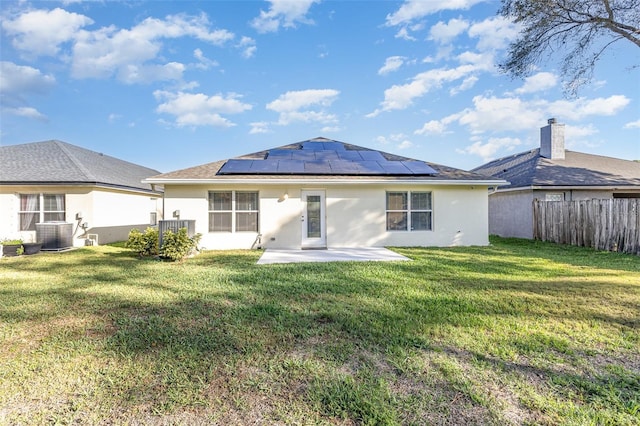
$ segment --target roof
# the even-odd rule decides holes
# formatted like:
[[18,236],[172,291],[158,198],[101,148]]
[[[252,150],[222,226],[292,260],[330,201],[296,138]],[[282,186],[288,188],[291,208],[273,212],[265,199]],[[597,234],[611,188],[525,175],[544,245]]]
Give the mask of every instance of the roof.
[[619,187],[640,186],[640,163],[632,161],[583,153],[565,150],[565,159],[550,159],[540,156],[540,150],[536,149],[521,153],[495,160],[474,169],[471,171],[506,180],[511,183],[499,189],[534,187],[597,187]]
[[144,182],[163,183],[230,182],[255,180],[260,182],[297,181],[333,181],[337,182],[354,181],[419,181],[446,182],[471,181],[491,185],[502,181],[495,179],[489,179],[483,175],[358,146],[325,138],[316,138],[236,157],[162,174],[148,178]]
[[145,178],[159,174],[157,170],[148,168],[57,140],[47,141],[0,147],[0,184],[6,185],[27,184],[85,184],[100,185],[135,190],[152,191],[151,185],[141,182]]

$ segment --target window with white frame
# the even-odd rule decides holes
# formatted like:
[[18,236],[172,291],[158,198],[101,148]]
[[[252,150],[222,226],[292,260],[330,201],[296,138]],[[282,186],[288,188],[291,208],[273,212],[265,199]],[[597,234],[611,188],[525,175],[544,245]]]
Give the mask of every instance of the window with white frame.
[[258,232],[259,200],[258,192],[254,191],[210,191],[208,196],[209,206],[209,232]]
[[36,230],[36,223],[60,221],[65,221],[65,194],[19,194],[20,202],[19,215],[20,231],[32,231]]
[[386,229],[389,231],[427,231],[432,230],[432,207],[431,192],[417,192],[400,191],[396,192],[386,192]]

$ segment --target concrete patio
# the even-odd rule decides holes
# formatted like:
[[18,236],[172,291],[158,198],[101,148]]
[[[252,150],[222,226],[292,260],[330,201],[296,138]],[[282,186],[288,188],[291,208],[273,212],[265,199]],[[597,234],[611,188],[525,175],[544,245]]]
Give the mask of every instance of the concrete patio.
[[332,248],[320,250],[302,250],[266,249],[256,264],[294,263],[313,262],[357,261],[409,261],[410,259],[404,256],[382,247],[368,247],[364,248]]

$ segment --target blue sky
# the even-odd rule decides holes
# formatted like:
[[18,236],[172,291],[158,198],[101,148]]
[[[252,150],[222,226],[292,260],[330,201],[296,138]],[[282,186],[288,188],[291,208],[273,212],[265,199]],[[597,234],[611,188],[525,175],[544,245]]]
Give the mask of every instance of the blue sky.
[[598,64],[592,82],[581,89],[577,97],[565,98],[558,64],[551,57],[524,80],[514,80],[498,72],[496,66],[519,31],[516,25],[497,16],[499,1],[463,0],[379,1],[229,1],[115,2],[111,1],[17,2],[1,1],[1,145],[57,139],[167,172],[320,136],[468,170],[487,161],[538,147],[539,130],[551,116],[566,124],[567,149],[628,159],[640,159],[640,67],[640,50],[625,40],[613,45]]

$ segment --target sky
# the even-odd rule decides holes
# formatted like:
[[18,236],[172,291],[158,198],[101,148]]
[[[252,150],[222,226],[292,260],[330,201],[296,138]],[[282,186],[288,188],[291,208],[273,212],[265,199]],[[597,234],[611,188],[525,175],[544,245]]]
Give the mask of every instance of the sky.
[[558,58],[551,54],[524,79],[514,79],[498,70],[497,64],[504,59],[509,43],[515,40],[520,27],[496,14],[501,4],[498,0],[342,1],[320,0],[218,1],[43,1],[0,1],[0,146],[56,139],[165,172],[177,170],[297,142],[319,136],[430,162],[468,170],[488,161],[539,147],[539,131],[551,117],[566,125],[566,149],[632,160],[640,159],[640,50],[627,40],[612,44],[597,64],[592,80],[571,97],[565,93]]

